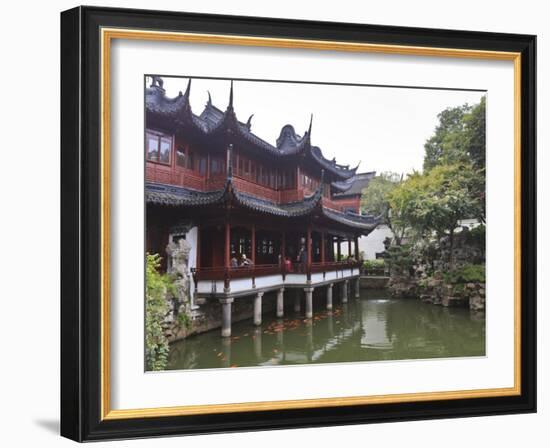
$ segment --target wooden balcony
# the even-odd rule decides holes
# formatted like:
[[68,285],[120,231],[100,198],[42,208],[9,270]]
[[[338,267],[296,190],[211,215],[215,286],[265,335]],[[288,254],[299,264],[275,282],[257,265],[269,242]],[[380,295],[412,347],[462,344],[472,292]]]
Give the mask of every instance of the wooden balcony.
[[241,297],[264,292],[278,290],[282,288],[313,288],[359,278],[360,272],[360,262],[327,262],[323,263],[317,262],[310,265],[309,269],[305,266],[297,264],[290,269],[274,264],[239,267],[234,268],[212,267],[192,269],[194,290],[193,295],[200,300],[210,297]]
[[[241,266],[232,268],[216,267],[207,267],[197,268],[193,270],[193,274],[197,281],[206,280],[221,280],[225,281],[233,279],[251,278],[271,275],[304,274],[308,273],[307,266],[299,264],[293,264],[289,270],[284,265],[272,264]],[[310,273],[318,273],[335,271],[344,269],[359,268],[362,262],[352,261],[346,261],[334,262],[315,262],[311,264]]]

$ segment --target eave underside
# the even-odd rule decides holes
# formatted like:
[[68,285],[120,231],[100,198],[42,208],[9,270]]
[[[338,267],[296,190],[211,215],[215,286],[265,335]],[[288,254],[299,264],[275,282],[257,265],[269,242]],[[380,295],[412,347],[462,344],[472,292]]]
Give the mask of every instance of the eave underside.
[[210,192],[201,192],[179,187],[159,184],[147,183],[145,193],[147,206],[160,207],[173,210],[196,217],[203,216],[220,216],[220,209],[233,214],[251,215],[259,220],[266,219],[274,220],[286,226],[292,223],[307,220],[319,227],[334,229],[335,233],[362,235],[366,235],[376,228],[380,221],[377,217],[370,215],[361,215],[354,213],[337,211],[322,205],[322,196],[319,191],[301,201],[281,204],[238,191],[229,179],[223,189]]

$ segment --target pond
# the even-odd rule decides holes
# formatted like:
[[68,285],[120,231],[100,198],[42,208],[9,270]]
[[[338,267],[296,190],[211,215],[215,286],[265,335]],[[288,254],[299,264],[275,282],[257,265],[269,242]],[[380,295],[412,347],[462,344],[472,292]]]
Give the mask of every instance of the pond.
[[232,338],[221,338],[219,329],[196,335],[171,345],[168,369],[194,369],[232,367],[267,366],[324,363],[418,359],[477,356],[485,356],[485,315],[461,308],[450,308],[424,303],[415,299],[390,299],[386,291],[361,290],[361,299],[350,299],[347,304],[336,303],[332,312],[326,311],[319,302],[312,320],[305,319],[303,313],[295,313],[290,309],[285,309],[285,318],[280,319],[264,313],[262,326],[255,327],[250,319],[232,324]]

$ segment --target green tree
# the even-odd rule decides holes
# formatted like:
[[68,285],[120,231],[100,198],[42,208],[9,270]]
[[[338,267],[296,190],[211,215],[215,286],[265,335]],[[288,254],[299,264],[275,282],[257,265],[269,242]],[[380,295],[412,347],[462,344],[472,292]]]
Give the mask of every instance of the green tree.
[[475,169],[485,171],[486,137],[486,97],[482,96],[480,103],[471,108],[470,112],[464,116],[464,123],[463,150],[469,157]]
[[465,164],[439,165],[424,174],[414,173],[409,178],[390,193],[389,200],[391,208],[397,212],[395,217],[400,226],[412,228],[419,236],[424,237],[434,233],[439,238],[448,235],[450,244],[450,257],[449,261],[452,267],[453,262],[454,234],[460,220],[465,218],[479,215],[481,205],[473,190],[474,189],[476,173],[470,163]]
[[168,341],[164,333],[162,326],[164,320],[169,311],[169,306],[168,297],[175,292],[172,280],[168,275],[159,273],[161,259],[160,255],[146,253],[146,289],[145,324],[145,348],[146,370],[162,370],[166,367],[168,359],[169,347]]
[[424,171],[427,172],[435,167],[442,165],[462,165],[471,167],[476,174],[471,180],[469,187],[472,194],[479,202],[478,214],[470,217],[478,218],[481,222],[485,222],[485,163],[486,141],[486,98],[482,97],[479,104],[473,106],[465,105],[444,110],[438,116],[439,122],[432,137],[425,143]]
[[486,175],[485,165],[486,157],[486,98],[482,97],[480,103],[473,107],[469,113],[464,118],[465,127],[462,145],[463,150],[468,156],[476,175],[472,180],[472,186],[471,184],[472,194],[480,201],[479,213],[476,217],[482,222],[485,223],[486,207],[486,181],[485,183]]
[[425,150],[424,164],[423,167],[425,172],[442,163],[451,163],[463,160],[465,155],[463,149],[464,118],[471,108],[466,103],[465,105],[446,109],[438,115],[439,123],[436,128],[433,136],[427,140],[424,146]]
[[373,178],[369,183],[368,186],[363,192],[361,199],[361,208],[364,212],[383,217],[384,222],[388,225],[395,237],[396,244],[400,244],[405,229],[398,226],[398,222],[394,222],[391,216],[389,200],[389,194],[398,186],[401,181],[401,175],[391,172],[385,172]]

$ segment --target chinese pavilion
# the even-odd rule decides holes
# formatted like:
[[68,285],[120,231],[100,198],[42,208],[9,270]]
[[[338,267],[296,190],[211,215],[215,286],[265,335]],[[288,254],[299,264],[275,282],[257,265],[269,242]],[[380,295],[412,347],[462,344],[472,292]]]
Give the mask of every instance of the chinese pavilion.
[[[300,137],[290,124],[283,127],[274,146],[252,133],[252,116],[245,122],[239,121],[234,110],[233,85],[231,81],[228,107],[223,111],[213,105],[209,94],[205,109],[197,116],[190,108],[191,79],[185,92],[174,98],[167,98],[161,77],[155,77],[145,93],[146,119],[145,143],[146,165],[146,252],[161,254],[169,266],[171,262],[167,246],[184,239],[190,248],[188,264],[192,279],[191,302],[195,307],[207,300],[217,299],[222,305],[222,336],[229,336],[231,331],[231,303],[241,297],[254,295],[254,324],[261,323],[262,295],[268,291],[277,291],[277,316],[283,316],[284,289],[305,290],[306,318],[312,318],[312,294],[314,288],[326,288],[327,308],[332,309],[332,287],[341,283],[342,299],[347,301],[349,282],[355,282],[355,294],[359,294],[359,259],[358,238],[371,232],[380,223],[377,217],[360,214],[359,203],[362,190],[375,173],[356,173],[357,169],[325,158],[319,147],[312,145],[312,126]],[[342,253],[342,244],[347,252],[347,258]]]

